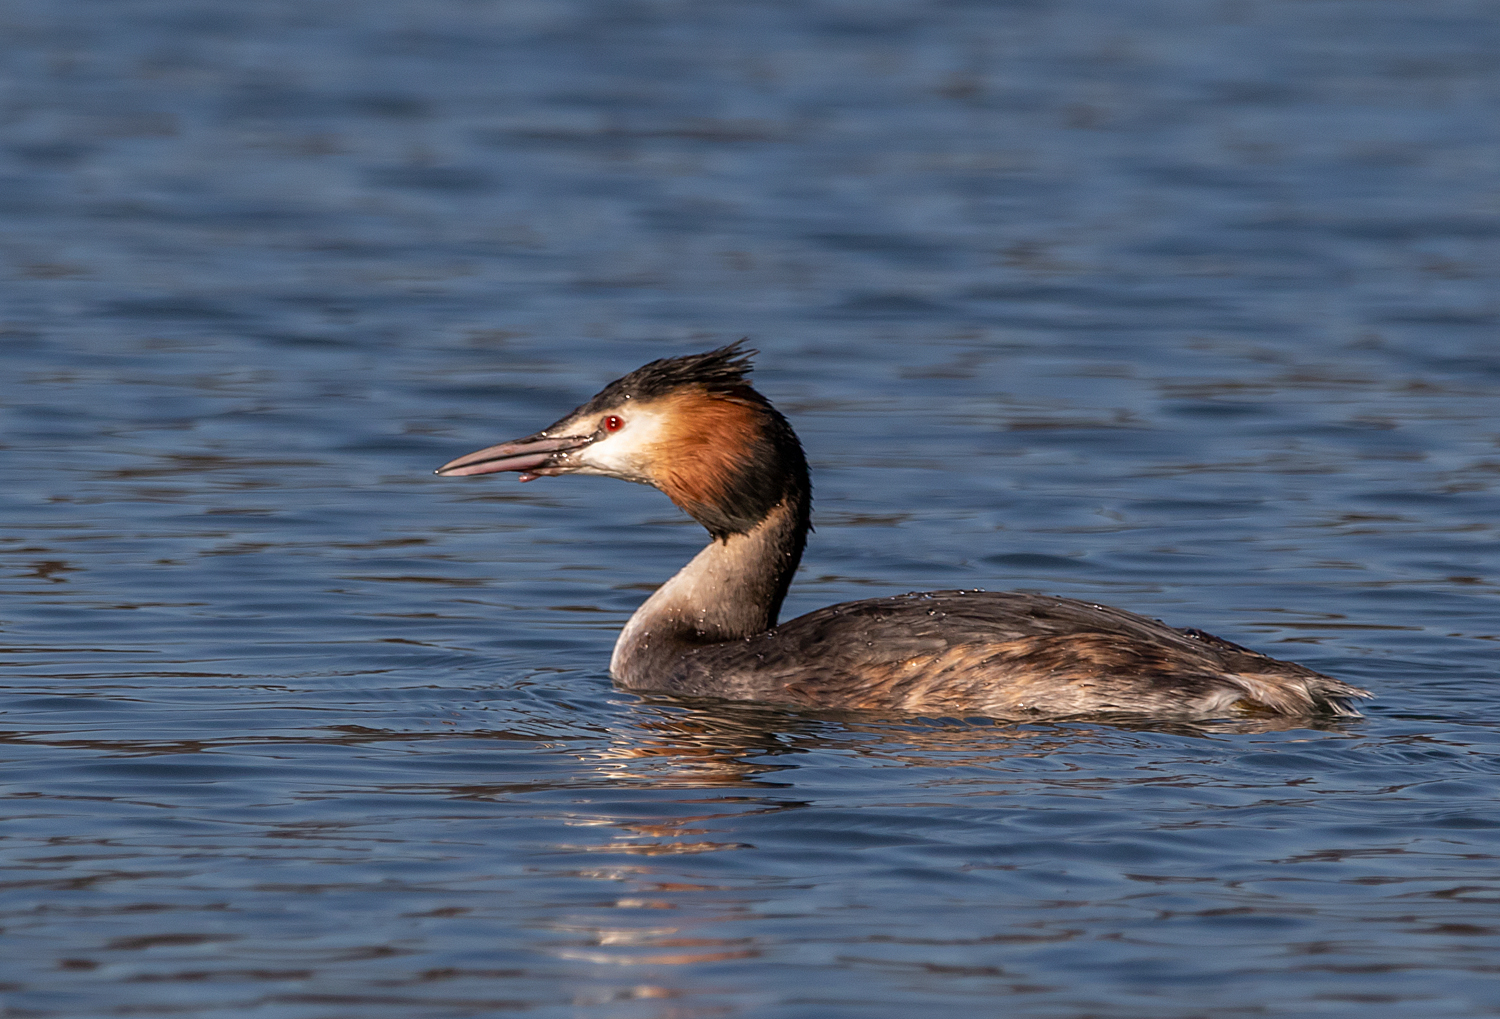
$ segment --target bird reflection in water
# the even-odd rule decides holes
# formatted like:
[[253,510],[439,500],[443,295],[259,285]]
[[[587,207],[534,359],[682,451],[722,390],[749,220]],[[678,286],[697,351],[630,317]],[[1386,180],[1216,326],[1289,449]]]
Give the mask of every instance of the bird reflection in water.
[[1358,720],[1336,716],[1297,718],[1282,716],[1202,721],[1170,720],[1125,714],[1021,723],[978,718],[926,718],[870,712],[794,712],[741,703],[658,696],[646,698],[631,708],[630,729],[617,728],[609,746],[578,755],[592,762],[600,775],[616,781],[670,787],[753,785],[778,786],[773,775],[796,767],[794,760],[767,760],[831,748],[915,766],[993,765],[1015,757],[1043,756],[1093,742],[1117,744],[1121,731],[1168,734],[1198,738],[1307,730],[1311,733],[1346,732]]

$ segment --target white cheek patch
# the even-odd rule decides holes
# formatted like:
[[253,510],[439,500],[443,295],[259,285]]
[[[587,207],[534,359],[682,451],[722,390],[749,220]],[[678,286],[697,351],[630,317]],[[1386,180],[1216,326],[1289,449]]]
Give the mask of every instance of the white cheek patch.
[[664,441],[666,430],[666,415],[647,407],[628,405],[616,413],[625,423],[619,431],[607,434],[575,454],[575,459],[583,469],[581,473],[596,472],[635,481],[648,481],[653,451]]

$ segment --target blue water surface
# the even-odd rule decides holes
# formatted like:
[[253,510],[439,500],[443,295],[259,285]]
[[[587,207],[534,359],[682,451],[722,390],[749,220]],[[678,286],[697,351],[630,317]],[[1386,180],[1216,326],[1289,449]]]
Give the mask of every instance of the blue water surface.
[[[547,1019],[901,1019],[924,1015],[1131,1019],[1258,1016],[1459,1017],[1500,1015],[1500,551],[1500,16],[1482,0],[1122,0],[695,2],[687,0],[11,1],[0,14],[0,663],[0,1015],[418,1019],[522,1013]],[[445,459],[545,426],[631,367],[746,337],[760,349],[758,383],[799,428],[815,471],[817,531],[786,611],[928,587],[1048,590],[1202,628],[1372,689],[1363,720],[1187,727],[830,715],[642,698],[612,689],[606,667],[617,628],[705,539],[660,493],[606,479],[433,478]]]

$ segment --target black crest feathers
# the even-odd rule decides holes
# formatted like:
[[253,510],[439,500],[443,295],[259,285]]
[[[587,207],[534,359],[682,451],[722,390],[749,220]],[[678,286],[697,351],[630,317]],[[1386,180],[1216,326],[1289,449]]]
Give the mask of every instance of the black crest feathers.
[[745,396],[750,389],[748,376],[752,369],[752,359],[759,351],[744,348],[744,339],[708,352],[653,361],[612,382],[602,390],[582,409],[586,411],[612,406],[625,399],[647,400],[662,397],[684,387],[701,387],[714,394]]

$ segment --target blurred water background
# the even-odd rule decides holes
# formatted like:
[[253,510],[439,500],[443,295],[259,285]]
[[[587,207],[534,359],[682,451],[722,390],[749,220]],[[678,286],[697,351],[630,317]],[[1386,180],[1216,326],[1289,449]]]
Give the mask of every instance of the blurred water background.
[[[1,729],[0,1015],[415,1019],[507,1014],[616,1019],[1002,1017],[1485,1016],[1500,1014],[1500,747],[1496,524],[1500,509],[1500,14],[1483,0],[1018,0],[1014,2],[534,0],[9,0],[0,10]],[[1214,632],[1372,688],[1366,719],[1322,727],[1152,727],[803,716],[769,709],[646,701],[611,689],[606,661],[620,623],[704,538],[656,492],[601,479],[434,479],[448,457],[541,427],[638,363],[744,337],[762,350],[758,382],[799,428],[815,468],[817,532],[786,611],[917,588],[1026,588],[1088,598]]]

